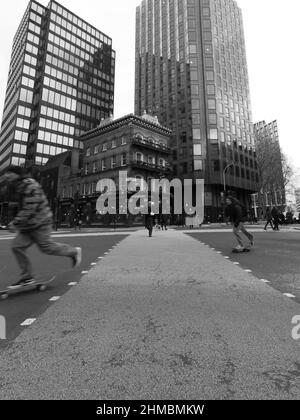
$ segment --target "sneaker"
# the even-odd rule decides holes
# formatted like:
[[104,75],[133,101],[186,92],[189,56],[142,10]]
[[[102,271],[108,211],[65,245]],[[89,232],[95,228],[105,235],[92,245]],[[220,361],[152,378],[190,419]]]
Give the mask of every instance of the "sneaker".
[[252,237],[252,239],[250,241],[251,246],[253,247],[254,245],[254,237]]
[[81,263],[82,259],[82,249],[78,247],[74,249],[76,249],[76,255],[72,257],[72,261],[73,265],[74,268],[78,267]]
[[32,278],[28,279],[24,279],[26,280],[22,279],[20,280],[16,283],[10,286],[8,286],[8,289],[16,289],[21,287],[30,285],[34,283],[34,279]]
[[243,251],[244,249],[245,248],[240,245],[239,245],[235,248],[233,248],[237,251]]

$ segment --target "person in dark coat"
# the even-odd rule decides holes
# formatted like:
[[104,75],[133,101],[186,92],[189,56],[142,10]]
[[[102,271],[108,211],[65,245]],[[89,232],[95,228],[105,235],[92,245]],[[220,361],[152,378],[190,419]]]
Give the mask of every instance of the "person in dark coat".
[[161,226],[162,230],[167,230],[168,219],[168,215],[164,214],[162,214],[161,217]]
[[149,237],[152,237],[153,229],[155,222],[154,217],[155,219],[155,214],[152,212],[151,207],[151,202],[149,202],[148,205],[148,212],[145,216],[145,227],[148,229],[149,233]]
[[275,207],[273,207],[271,212],[274,223],[274,231],[279,231],[279,213],[277,207],[273,206]]
[[238,242],[238,246],[234,249],[241,251],[244,249],[244,244],[240,235],[240,230],[249,240],[252,247],[254,244],[254,236],[246,230],[242,221],[243,212],[242,211],[242,206],[240,202],[236,198],[231,195],[226,197],[226,205],[225,214],[227,218],[229,218],[233,226],[233,232]]
[[267,207],[265,216],[266,220],[266,224],[265,225],[264,230],[267,231],[267,227],[270,223],[271,228],[274,230],[273,221],[272,213],[269,207]]
[[0,178],[0,184],[4,183],[9,184],[14,187],[20,199],[20,203],[18,213],[9,225],[9,231],[17,233],[12,243],[12,249],[21,270],[21,275],[19,281],[8,288],[13,289],[32,284],[34,280],[31,263],[25,251],[32,245],[36,244],[42,252],[49,255],[63,256],[71,258],[73,267],[77,267],[81,262],[81,248],[75,248],[67,244],[55,243],[51,237],[51,233],[53,224],[53,216],[48,201],[42,188],[38,182],[27,175],[21,167],[15,166],[10,166]]

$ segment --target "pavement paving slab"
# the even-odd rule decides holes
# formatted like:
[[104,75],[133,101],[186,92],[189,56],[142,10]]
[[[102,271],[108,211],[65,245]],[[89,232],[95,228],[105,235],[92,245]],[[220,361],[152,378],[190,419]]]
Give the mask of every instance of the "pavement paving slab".
[[2,350],[0,362],[0,399],[52,399],[131,400],[276,399],[300,399],[300,341],[292,338],[292,318],[300,313],[299,305],[196,240],[179,231],[155,232],[151,239],[145,230],[140,230],[127,237],[84,276],[81,281],[20,334],[8,347]]

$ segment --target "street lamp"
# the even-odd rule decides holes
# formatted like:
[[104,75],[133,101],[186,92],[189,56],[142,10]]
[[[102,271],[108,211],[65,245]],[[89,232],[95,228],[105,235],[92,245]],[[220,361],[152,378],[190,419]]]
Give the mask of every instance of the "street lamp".
[[234,163],[232,162],[226,166],[223,171],[223,175],[224,191],[224,197],[226,194],[226,172],[229,167],[234,165]]

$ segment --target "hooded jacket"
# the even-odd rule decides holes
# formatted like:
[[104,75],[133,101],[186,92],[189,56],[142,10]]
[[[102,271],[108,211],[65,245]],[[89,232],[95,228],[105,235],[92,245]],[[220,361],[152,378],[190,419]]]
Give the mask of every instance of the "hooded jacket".
[[242,221],[243,215],[241,202],[233,197],[228,197],[232,202],[229,206],[228,204],[225,210],[226,217],[229,217],[231,222],[233,223],[236,228]]
[[52,221],[52,213],[48,201],[42,188],[38,182],[31,178],[22,178],[17,185],[16,191],[20,197],[20,205],[18,213],[13,222],[16,229],[22,232],[34,230],[45,224],[50,224]]

